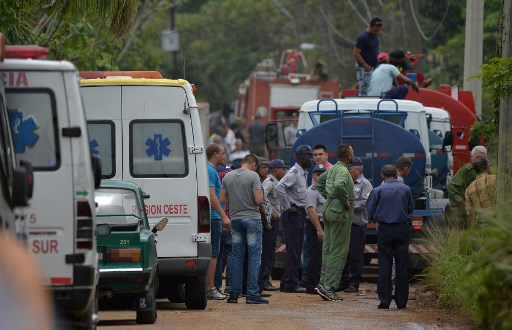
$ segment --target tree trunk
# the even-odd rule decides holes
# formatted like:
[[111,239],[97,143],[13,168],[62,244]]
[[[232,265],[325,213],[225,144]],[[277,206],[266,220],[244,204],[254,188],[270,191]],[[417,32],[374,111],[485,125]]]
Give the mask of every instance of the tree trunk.
[[[508,95],[501,100],[500,111],[499,134],[498,159],[498,171],[497,212],[499,219],[504,219],[509,212],[512,201],[512,114],[508,111],[512,109],[512,95]],[[501,33],[502,53],[502,58],[512,57],[512,2],[507,0],[502,0],[502,19],[503,25]]]

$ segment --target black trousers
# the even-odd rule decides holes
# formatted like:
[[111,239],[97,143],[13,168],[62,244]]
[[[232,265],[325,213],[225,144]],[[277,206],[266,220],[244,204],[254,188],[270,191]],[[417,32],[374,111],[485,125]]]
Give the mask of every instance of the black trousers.
[[304,236],[305,214],[304,208],[298,214],[287,211],[282,212],[280,220],[282,222],[286,245],[286,251],[284,271],[283,275],[281,279],[280,288],[283,291],[292,290],[298,288],[298,282],[300,279],[299,274],[299,270],[301,266],[301,259],[302,247]]
[[377,288],[379,299],[383,304],[389,306],[392,299],[392,266],[394,257],[396,270],[395,285],[395,300],[398,308],[406,307],[409,291],[409,261],[408,250],[410,239],[410,223],[391,224],[383,223],[379,223],[377,234],[378,246],[378,256],[379,274]]
[[260,287],[268,283],[273,269],[275,257],[275,250],[279,225],[279,221],[271,221],[272,229],[268,230],[268,229],[263,228],[262,237],[262,245],[261,262],[258,283]]
[[[321,272],[322,260],[322,243],[324,242],[318,240],[317,232],[310,220],[306,220],[306,237],[309,255],[307,271],[307,280],[305,284],[306,289],[312,290],[319,284]],[[323,222],[320,223],[323,229]]]
[[364,260],[364,250],[366,238],[366,226],[363,226],[352,224],[350,238],[349,250],[346,263],[342,273],[341,284],[341,288],[347,288],[348,286],[352,286],[358,289],[362,277]]

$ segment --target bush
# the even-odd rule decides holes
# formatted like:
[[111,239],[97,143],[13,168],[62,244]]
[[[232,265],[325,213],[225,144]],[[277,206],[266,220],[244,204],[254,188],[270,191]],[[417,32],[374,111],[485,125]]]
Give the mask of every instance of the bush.
[[472,318],[480,329],[512,329],[512,244],[512,223],[508,221],[501,221],[491,218],[485,226],[464,231],[453,229],[435,229],[430,231],[430,238],[436,246],[439,252],[428,256],[429,265],[426,271],[428,287],[436,292],[440,306],[456,311]]

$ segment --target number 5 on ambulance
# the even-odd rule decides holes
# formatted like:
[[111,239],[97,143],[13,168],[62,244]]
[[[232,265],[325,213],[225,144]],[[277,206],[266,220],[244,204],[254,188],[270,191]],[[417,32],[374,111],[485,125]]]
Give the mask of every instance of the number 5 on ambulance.
[[211,256],[210,229],[210,213],[207,163],[198,107],[193,92],[193,86],[185,80],[163,79],[159,72],[127,71],[123,72],[81,72],[81,91],[87,117],[91,151],[102,158],[102,178],[134,182],[151,196],[144,208],[152,227],[164,216],[169,220],[166,230],[160,233],[157,247],[160,284],[159,296],[167,297],[171,302],[185,302],[188,309],[204,309],[206,305],[206,273]]
[[5,59],[0,65],[0,74],[4,83],[10,126],[17,158],[32,164],[35,183],[30,204],[21,211],[26,217],[29,250],[39,262],[43,276],[42,281],[54,295],[54,301],[59,315],[68,315],[74,320],[91,327],[97,319],[95,315],[96,305],[95,293],[98,275],[98,263],[96,250],[94,188],[100,184],[101,175],[99,163],[91,158],[86,122],[79,91],[78,73],[72,62],[47,60],[48,50],[38,46],[5,46]]

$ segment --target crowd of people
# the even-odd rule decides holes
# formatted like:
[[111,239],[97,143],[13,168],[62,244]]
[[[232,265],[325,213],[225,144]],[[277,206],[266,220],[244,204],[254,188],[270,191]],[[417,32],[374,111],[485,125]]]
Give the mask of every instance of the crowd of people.
[[[333,165],[327,161],[328,150],[322,145],[301,145],[295,149],[296,163],[287,170],[283,159],[269,160],[251,152],[245,156],[239,167],[227,168],[224,146],[213,143],[206,150],[209,163],[210,191],[212,210],[212,259],[208,279],[208,299],[222,300],[227,298],[227,303],[237,303],[240,297],[245,297],[248,304],[269,304],[267,298],[274,291],[315,294],[327,301],[338,301],[342,299],[337,292],[358,292],[362,276],[366,227],[370,219],[379,224],[379,266],[378,294],[381,302],[378,308],[389,308],[392,293],[391,270],[395,259],[396,275],[395,281],[397,308],[405,308],[408,298],[408,250],[410,218],[414,205],[410,188],[399,180],[398,172],[405,177],[412,164],[398,158],[396,165],[385,165],[382,170],[383,184],[375,189],[363,174],[363,161],[354,155],[354,151],[350,145],[342,144],[335,150],[338,161]],[[274,263],[277,231],[281,223],[286,244],[285,264],[279,287],[275,287],[270,280]],[[311,182],[308,182],[308,169],[311,169]],[[222,284],[224,271],[226,275],[224,289]],[[308,256],[304,263],[303,252]]]

